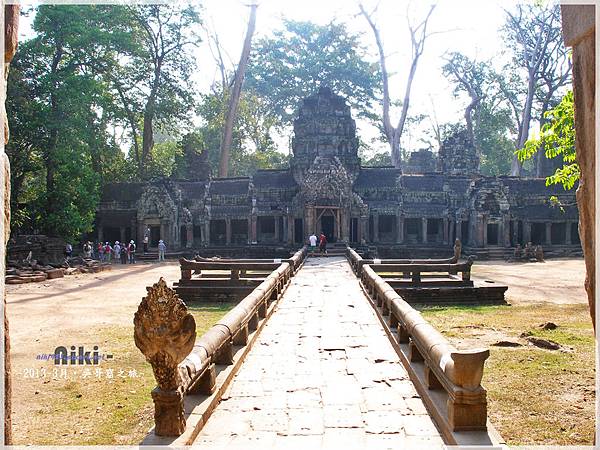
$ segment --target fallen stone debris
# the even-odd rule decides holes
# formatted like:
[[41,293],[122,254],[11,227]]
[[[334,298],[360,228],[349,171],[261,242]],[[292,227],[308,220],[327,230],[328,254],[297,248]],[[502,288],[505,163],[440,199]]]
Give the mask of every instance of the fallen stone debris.
[[111,265],[107,263],[103,263],[97,260],[91,259],[86,259],[79,257],[75,257],[60,263],[47,263],[45,264],[29,258],[21,261],[8,261],[5,279],[5,284],[20,284],[44,281],[48,279],[61,278],[67,275],[71,275],[83,273],[95,273],[111,269]]

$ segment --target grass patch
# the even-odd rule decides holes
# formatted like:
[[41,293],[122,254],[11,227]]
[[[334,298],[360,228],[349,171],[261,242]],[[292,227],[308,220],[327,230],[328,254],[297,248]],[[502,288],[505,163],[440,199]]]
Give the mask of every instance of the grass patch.
[[[470,306],[439,308],[420,308],[424,317],[459,347],[464,345],[490,346],[490,356],[486,363],[482,384],[488,391],[488,413],[491,420],[509,445],[592,445],[595,426],[595,382],[594,359],[595,342],[587,305],[528,304],[515,306]],[[565,352],[544,350],[530,345],[521,337],[522,333],[554,341],[566,348]],[[509,348],[494,347],[489,345],[503,339],[521,343],[523,347]],[[553,322],[559,326],[554,330],[544,330],[539,327],[545,322]]]
[[[16,445],[58,445],[138,445],[153,424],[153,405],[150,392],[155,385],[151,367],[145,360],[142,354],[135,346],[133,339],[133,326],[127,327],[105,327],[92,330],[81,330],[81,335],[73,336],[73,341],[92,346],[102,341],[100,347],[114,355],[113,360],[103,361],[97,366],[91,366],[90,377],[83,377],[83,366],[55,366],[50,362],[43,362],[48,376],[41,378],[15,379],[14,383],[20,383],[20,397],[13,397],[13,402],[28,402],[27,417],[16,417],[13,432]],[[218,304],[194,305],[188,307],[196,320],[198,338],[235,305],[227,303]],[[68,379],[53,379],[52,374],[55,367],[67,367]],[[97,376],[95,369],[101,369],[101,376]]]

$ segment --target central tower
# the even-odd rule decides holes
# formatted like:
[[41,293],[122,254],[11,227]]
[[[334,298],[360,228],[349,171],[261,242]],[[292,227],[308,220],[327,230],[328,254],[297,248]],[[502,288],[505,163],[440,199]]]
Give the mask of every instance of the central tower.
[[360,169],[358,154],[358,140],[356,136],[356,125],[351,115],[350,108],[343,97],[335,94],[328,88],[322,86],[317,93],[304,99],[298,113],[298,117],[294,122],[294,136],[292,142],[293,157],[291,163],[292,174],[301,189],[296,200],[305,211],[305,221],[309,232],[324,232],[330,240],[348,240],[348,235],[350,210],[356,201],[352,188]]

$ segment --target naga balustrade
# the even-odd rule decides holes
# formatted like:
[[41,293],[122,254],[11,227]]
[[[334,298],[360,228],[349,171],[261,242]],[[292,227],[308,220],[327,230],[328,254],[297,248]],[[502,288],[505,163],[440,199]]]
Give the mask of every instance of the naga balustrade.
[[349,247],[347,249],[346,255],[353,270],[356,275],[360,277],[361,267],[365,264],[374,264],[379,261],[386,264],[457,264],[460,258],[462,250],[462,245],[460,239],[456,238],[453,250],[453,256],[449,258],[441,259],[364,259],[353,249]]
[[215,391],[216,375],[215,365],[233,365],[234,346],[247,345],[249,333],[257,329],[260,319],[267,317],[269,305],[281,296],[292,276],[295,265],[301,266],[306,250],[302,249],[288,262],[282,262],[247,296],[197,340],[194,317],[188,312],[184,302],[168,287],[162,278],[148,290],[147,296],[143,298],[134,318],[135,329],[134,334],[135,343],[152,366],[157,385],[152,392],[155,409],[155,434],[161,436],[180,436],[184,431],[186,425],[183,402],[185,394],[199,394],[210,395]]
[[[441,416],[451,431],[486,430],[487,406],[486,391],[481,385],[485,360],[489,357],[489,349],[479,349],[457,350],[447,339],[422,317],[420,313],[403,300],[387,282],[376,273],[370,265],[362,265],[361,281],[373,304],[381,307],[381,315],[388,318],[390,331],[395,332],[395,337],[405,363],[409,366],[424,364],[424,381],[426,390],[443,390],[447,394],[446,411],[440,411]],[[411,376],[416,385],[420,382],[413,369]]]

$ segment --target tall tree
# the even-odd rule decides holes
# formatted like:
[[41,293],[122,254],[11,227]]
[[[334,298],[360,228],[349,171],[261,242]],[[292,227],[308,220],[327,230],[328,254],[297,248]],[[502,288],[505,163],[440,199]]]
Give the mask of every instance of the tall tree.
[[373,33],[378,50],[380,67],[382,79],[382,88],[383,92],[382,107],[383,111],[382,122],[382,126],[384,134],[390,147],[391,160],[393,165],[399,168],[402,162],[400,148],[400,142],[406,123],[408,115],[412,85],[416,72],[420,58],[423,54],[425,43],[429,35],[427,31],[428,22],[435,8],[435,5],[431,5],[424,19],[415,25],[408,18],[408,28],[410,35],[412,53],[411,62],[403,97],[400,116],[396,125],[392,125],[390,114],[392,102],[389,89],[389,73],[387,67],[386,55],[381,37],[380,32],[373,18],[376,11],[367,12],[361,3],[359,5],[360,13],[367,21]]
[[137,174],[140,179],[144,179],[154,143],[154,136],[157,130],[167,133],[179,134],[186,124],[190,123],[191,112],[196,103],[191,76],[196,67],[191,50],[200,44],[200,37],[195,28],[201,23],[196,9],[190,5],[183,6],[165,5],[127,6],[123,11],[129,17],[128,26],[129,40],[122,41],[116,48],[120,64],[105,73],[122,107],[124,117],[131,134],[132,154],[137,166]]
[[257,4],[250,4],[251,9],[246,34],[240,60],[235,75],[232,89],[229,95],[229,102],[226,114],[222,140],[220,148],[220,154],[219,177],[226,177],[228,173],[230,149],[232,138],[233,127],[236,118],[243,84],[251,48],[252,37],[254,33],[255,28]]
[[498,83],[498,76],[490,64],[486,62],[477,62],[458,52],[449,54],[442,69],[444,74],[455,84],[455,95],[467,94],[469,100],[464,113],[466,129],[480,156],[481,166],[481,172],[487,175],[504,175],[510,173],[510,165],[515,148],[509,137],[513,124],[505,97]]
[[[558,5],[536,2],[529,4],[518,4],[515,11],[506,11],[506,22],[503,28],[506,44],[513,52],[513,61],[508,71],[514,75],[514,67],[522,68],[525,91],[521,94],[514,83],[505,83],[504,87],[514,113],[518,128],[515,144],[516,149],[522,149],[528,139],[532,120],[539,120],[551,104],[551,100],[558,90],[569,81],[569,68],[563,43],[560,23],[560,11]],[[515,176],[521,175],[522,167],[516,154],[511,165],[511,174]]]
[[320,86],[327,86],[336,92],[346,97],[353,108],[361,117],[372,117],[372,103],[378,94],[377,67],[367,61],[367,52],[360,44],[360,36],[349,32],[345,25],[334,22],[324,25],[318,25],[313,23],[284,20],[284,28],[273,32],[273,36],[259,39],[254,47],[247,74],[247,86],[262,100],[267,111],[281,127],[290,126],[302,99],[316,92]]

